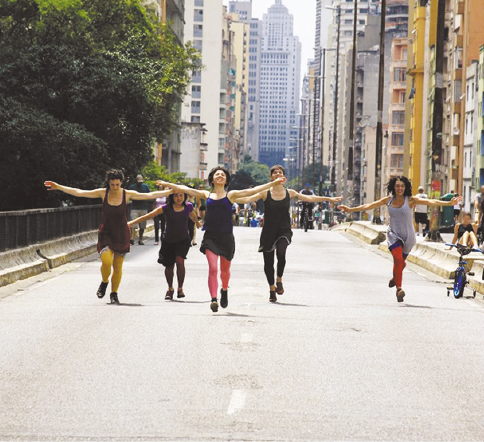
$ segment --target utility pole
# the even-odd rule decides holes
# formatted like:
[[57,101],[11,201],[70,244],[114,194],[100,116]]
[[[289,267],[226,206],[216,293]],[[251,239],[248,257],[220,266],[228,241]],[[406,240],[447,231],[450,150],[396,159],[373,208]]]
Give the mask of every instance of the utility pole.
[[[437,34],[435,50],[435,88],[433,118],[432,131],[432,156],[431,160],[432,172],[432,189],[441,188],[442,184],[442,176],[441,172],[442,158],[443,119],[443,74],[444,44],[445,22],[445,0],[438,0],[437,25]],[[440,211],[438,207],[433,207],[430,225],[430,232],[428,236],[428,240],[436,242],[443,242],[439,230],[439,217]]]
[[[354,133],[355,111],[355,94],[356,72],[356,51],[357,35],[358,0],[354,0],[353,31],[352,65],[350,99],[349,136],[349,144],[347,158],[347,179],[348,195],[351,205],[353,205],[354,185],[354,179],[353,175],[354,165]],[[353,215],[348,215],[352,220]]]
[[337,35],[336,58],[336,71],[334,100],[333,119],[333,144],[332,148],[333,152],[333,156],[332,158],[333,162],[331,174],[331,180],[332,190],[335,196],[336,192],[336,164],[337,142],[338,109],[339,75],[339,65],[340,47],[340,43],[341,5],[338,5],[336,8],[337,16]]
[[[378,97],[378,110],[377,121],[376,138],[375,161],[375,188],[374,186],[375,201],[381,198],[382,165],[383,126],[382,124],[383,106],[384,80],[384,69],[386,22],[386,0],[382,0],[381,6],[380,39],[379,70]],[[374,215],[373,222],[377,224],[381,224],[380,209],[378,208],[374,210]]]
[[324,142],[324,119],[325,97],[325,74],[326,52],[326,48],[321,48],[321,60],[320,65],[322,64],[321,89],[320,100],[321,98],[320,114],[321,112],[320,125],[321,130],[320,139],[320,174],[319,193],[320,197],[322,195],[323,181],[323,164]]
[[317,100],[319,85],[317,87],[318,81],[319,83],[319,78],[318,78],[320,74],[315,70],[314,83],[314,92],[313,115],[313,132],[312,155],[312,183],[313,189],[315,186],[315,166],[316,160],[315,156],[316,150],[316,138],[317,120],[316,122],[317,114]]

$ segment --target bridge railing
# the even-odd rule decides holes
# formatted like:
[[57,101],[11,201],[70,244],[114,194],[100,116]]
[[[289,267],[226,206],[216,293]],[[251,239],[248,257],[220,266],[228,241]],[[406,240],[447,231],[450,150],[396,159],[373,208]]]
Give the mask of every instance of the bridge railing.
[[36,209],[31,210],[7,212],[0,212],[0,252],[19,248],[34,244],[52,240],[93,230],[98,229],[101,218],[102,204],[97,205],[79,206],[74,206],[58,208]]

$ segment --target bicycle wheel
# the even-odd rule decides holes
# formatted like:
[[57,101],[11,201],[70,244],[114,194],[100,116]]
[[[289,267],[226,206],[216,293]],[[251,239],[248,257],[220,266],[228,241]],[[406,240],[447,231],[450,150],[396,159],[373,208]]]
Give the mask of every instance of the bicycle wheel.
[[464,292],[464,290],[466,283],[466,277],[465,273],[462,269],[458,269],[456,272],[454,282],[453,290],[454,296],[456,299],[462,297]]

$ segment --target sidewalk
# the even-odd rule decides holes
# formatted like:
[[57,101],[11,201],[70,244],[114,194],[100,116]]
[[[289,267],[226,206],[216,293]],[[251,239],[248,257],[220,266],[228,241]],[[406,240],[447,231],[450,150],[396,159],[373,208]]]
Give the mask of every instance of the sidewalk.
[[[447,250],[445,243],[441,243],[427,242],[423,236],[417,236],[417,243],[408,257],[409,261],[429,271],[447,279],[452,279],[454,278],[459,259],[459,255],[455,249]],[[375,225],[367,221],[358,221],[347,223],[334,227],[339,230],[343,230],[353,235],[370,244],[378,245],[380,250],[390,253],[386,243],[386,231],[387,227],[383,225]],[[477,253],[472,253],[466,257],[468,271],[474,272],[475,276],[469,278],[469,287],[484,295],[484,282],[482,278],[484,267],[484,255]],[[453,239],[453,234],[441,234],[445,242],[449,242]]]

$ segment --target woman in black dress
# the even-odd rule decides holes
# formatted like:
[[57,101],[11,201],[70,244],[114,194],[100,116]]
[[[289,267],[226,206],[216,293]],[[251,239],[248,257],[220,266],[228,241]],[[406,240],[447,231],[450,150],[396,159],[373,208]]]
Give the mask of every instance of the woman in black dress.
[[[291,243],[292,235],[290,212],[290,198],[296,198],[305,202],[315,203],[324,201],[328,201],[334,203],[342,201],[342,197],[327,197],[312,195],[305,195],[297,192],[291,189],[285,189],[282,184],[286,182],[285,171],[284,167],[280,165],[275,165],[270,169],[271,179],[273,181],[279,178],[284,179],[269,190],[265,190],[251,197],[240,199],[239,202],[246,203],[256,201],[260,199],[264,200],[264,223],[261,234],[259,252],[263,252],[264,262],[264,271],[270,287],[270,302],[276,302],[277,298],[276,294],[283,295],[284,289],[282,282],[282,278],[286,262],[286,252],[287,246]],[[274,274],[274,265],[275,259],[274,254],[277,254],[277,281],[275,281]]]

